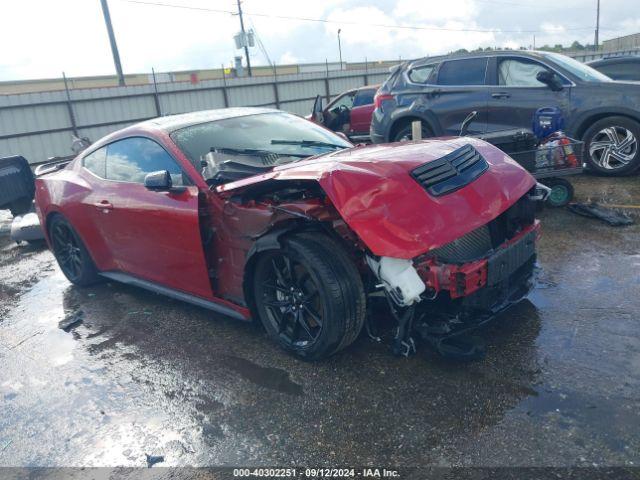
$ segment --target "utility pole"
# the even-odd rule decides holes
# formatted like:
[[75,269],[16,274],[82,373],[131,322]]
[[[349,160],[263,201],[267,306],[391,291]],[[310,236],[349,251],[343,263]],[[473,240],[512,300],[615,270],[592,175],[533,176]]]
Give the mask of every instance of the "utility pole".
[[594,42],[595,50],[597,50],[599,45],[599,30],[600,10],[600,0],[597,0],[596,24],[595,34],[595,38]]
[[101,3],[105,22],[109,37],[113,58],[118,78],[118,82],[120,86],[124,86],[125,82],[123,73],[116,41],[113,29],[108,5],[106,0],[101,0]]
[[337,33],[339,50],[339,56],[340,66],[340,70],[342,70],[342,60],[341,45],[341,41],[340,37],[341,29],[338,29]]
[[241,29],[244,45],[245,56],[247,65],[248,75],[250,77],[252,76],[252,72],[249,55],[249,50],[245,30],[243,19],[243,14],[241,6],[241,0],[237,0],[238,13],[240,22]]

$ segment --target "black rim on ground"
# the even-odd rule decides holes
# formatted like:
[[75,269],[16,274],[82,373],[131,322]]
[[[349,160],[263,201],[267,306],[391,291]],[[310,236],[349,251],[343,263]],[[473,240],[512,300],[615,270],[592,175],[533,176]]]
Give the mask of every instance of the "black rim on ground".
[[51,233],[51,239],[53,246],[54,253],[64,273],[71,278],[78,278],[82,270],[82,261],[81,250],[73,233],[69,227],[63,223],[56,223],[53,227]]
[[268,320],[283,341],[288,345],[299,348],[309,347],[317,341],[323,328],[324,318],[320,292],[308,269],[301,263],[294,260],[282,253],[276,253],[265,259],[259,280],[257,300],[264,308]]

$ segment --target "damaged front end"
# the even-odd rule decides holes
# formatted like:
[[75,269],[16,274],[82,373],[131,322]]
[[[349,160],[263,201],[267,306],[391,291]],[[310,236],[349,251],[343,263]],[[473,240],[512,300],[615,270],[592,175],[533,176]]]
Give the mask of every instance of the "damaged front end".
[[[464,336],[491,321],[503,310],[526,297],[534,285],[536,270],[536,242],[539,235],[539,224],[534,218],[535,194],[533,190],[494,220],[451,242],[417,257],[410,261],[385,258],[367,260],[389,300],[399,326],[394,339],[394,352],[405,355],[412,350],[411,332],[416,332],[442,355],[461,357],[476,357],[479,353],[478,343],[467,341]],[[402,263],[404,267],[400,275],[385,266]],[[412,325],[405,325],[410,320]]]
[[[477,354],[477,346],[465,346],[456,339],[486,323],[507,307],[525,297],[532,288],[536,269],[536,241],[539,235],[539,225],[535,218],[535,205],[546,193],[524,169],[495,147],[476,139],[456,138],[415,143],[350,149],[276,168],[267,173],[218,186],[216,191],[250,217],[252,211],[272,212],[263,231],[270,229],[276,233],[258,238],[248,255],[260,249],[259,244],[287,234],[283,224],[294,225],[289,231],[311,228],[338,239],[360,271],[369,296],[384,296],[397,323],[394,330],[393,351],[400,356],[416,351],[412,336],[417,333],[441,353],[471,356]],[[371,333],[368,319],[365,324]]]

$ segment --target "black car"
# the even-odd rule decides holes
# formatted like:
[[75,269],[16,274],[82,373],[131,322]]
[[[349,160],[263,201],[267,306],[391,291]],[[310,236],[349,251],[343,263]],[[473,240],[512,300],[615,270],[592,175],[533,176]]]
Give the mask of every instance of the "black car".
[[634,81],[640,81],[640,56],[634,56],[621,56],[605,58],[589,62],[586,64],[615,80]]
[[541,107],[559,107],[565,120],[565,132],[572,137],[585,140],[585,158],[590,168],[604,174],[613,175],[629,174],[640,167],[639,141],[640,137],[640,83],[614,81],[594,69],[564,55],[548,52],[512,51],[494,51],[455,56],[433,57],[407,62],[395,67],[376,95],[374,112],[371,125],[371,140],[376,143],[411,139],[411,123],[416,120],[422,120],[423,137],[449,135],[459,135],[463,121],[472,110],[478,113],[468,130],[468,134],[483,134],[516,128],[531,128],[534,112]]

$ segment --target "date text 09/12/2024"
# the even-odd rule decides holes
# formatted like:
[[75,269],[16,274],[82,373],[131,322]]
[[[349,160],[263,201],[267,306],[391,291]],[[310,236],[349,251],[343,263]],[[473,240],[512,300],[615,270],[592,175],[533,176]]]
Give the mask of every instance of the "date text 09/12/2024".
[[400,474],[397,470],[381,468],[363,468],[359,469],[353,468],[305,468],[301,469],[291,468],[241,468],[233,470],[233,476],[237,478],[262,477],[271,478],[399,478]]

